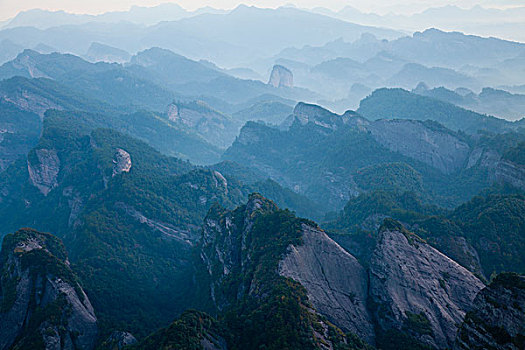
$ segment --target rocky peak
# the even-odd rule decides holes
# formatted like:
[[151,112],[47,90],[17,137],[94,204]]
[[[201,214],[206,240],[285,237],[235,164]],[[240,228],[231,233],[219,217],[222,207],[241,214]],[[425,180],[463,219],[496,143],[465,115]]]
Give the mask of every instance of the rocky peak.
[[89,300],[78,283],[76,277],[70,269],[65,250],[60,240],[52,235],[35,231],[31,229],[23,229],[13,234],[7,235],[4,239],[0,256],[1,277],[0,282],[0,350],[11,348],[35,348],[36,343],[43,343],[46,349],[93,349],[98,333],[95,314]]
[[281,65],[274,65],[270,77],[268,84],[276,88],[293,88],[293,73],[287,68]]
[[341,117],[336,114],[331,112],[324,108],[317,105],[300,102],[295,106],[293,114],[296,120],[302,125],[310,123],[314,123],[315,124],[329,129],[333,129],[337,128],[337,123],[341,121]]
[[405,230],[402,225],[392,219],[386,219],[380,230],[378,243],[373,253],[370,265],[370,278],[369,297],[382,339],[386,342],[396,334],[405,336],[413,342],[436,348],[449,348],[453,345],[458,328],[467,312],[472,306],[475,296],[485,285],[469,271],[429,245],[419,237]]
[[227,300],[219,300],[218,296],[215,294],[215,290],[226,276],[230,275],[235,270],[242,269],[247,263],[250,257],[247,247],[247,237],[257,217],[264,213],[269,213],[277,210],[275,204],[258,194],[255,193],[250,195],[247,204],[232,211],[227,210],[218,205],[214,205],[209,211],[204,223],[201,250],[201,258],[205,264],[212,280],[212,298],[220,309],[227,303]]
[[58,175],[60,168],[60,160],[55,149],[36,149],[34,153],[30,153],[28,160],[28,171],[31,183],[46,197],[50,191],[58,185]]
[[502,273],[496,277],[494,281],[480,292],[474,301],[472,310],[468,312],[456,338],[455,349],[502,349],[516,350],[525,348],[525,276],[512,273]]
[[129,172],[131,168],[132,164],[130,154],[124,150],[119,148],[116,151],[113,162],[114,164],[113,169],[113,173],[112,175],[113,177],[123,172]]
[[37,68],[37,64],[35,58],[41,55],[37,52],[32,50],[26,49],[16,57],[16,59],[12,61],[13,68],[24,71],[32,78],[50,78],[46,74],[42,72]]
[[315,310],[344,331],[353,333],[369,343],[374,345],[375,339],[372,321],[366,305],[367,299],[367,275],[365,270],[356,259],[342,248],[322,231],[316,227],[304,224],[302,228],[302,243],[298,245],[291,245],[286,256],[279,264],[279,273],[283,276],[291,278],[305,287],[308,293],[308,298]]

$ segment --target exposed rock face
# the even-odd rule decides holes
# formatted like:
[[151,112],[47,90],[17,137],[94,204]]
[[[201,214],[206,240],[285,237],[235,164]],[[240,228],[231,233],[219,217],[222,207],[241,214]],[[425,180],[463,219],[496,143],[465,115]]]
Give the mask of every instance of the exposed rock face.
[[302,244],[298,246],[290,246],[288,255],[280,262],[279,273],[284,276],[292,278],[303,285],[308,292],[309,300],[317,311],[327,317],[329,321],[340,327],[342,330],[356,334],[369,343],[374,344],[374,332],[371,317],[366,309],[367,293],[367,275],[365,270],[353,256],[349,254],[323,232],[311,226],[303,225]]
[[468,157],[467,168],[477,167],[488,168],[490,172],[491,179],[497,182],[509,184],[521,190],[525,190],[525,167],[502,158],[501,154],[492,149],[480,148],[474,148]]
[[168,104],[167,110],[166,112],[169,120],[175,122],[177,122],[178,121],[180,117],[179,112],[179,108],[177,104],[173,103],[172,102],[169,106]]
[[161,233],[164,238],[176,240],[185,244],[192,245],[190,238],[190,233],[186,230],[176,228],[169,224],[160,222],[149,218],[145,216],[140,212],[134,208],[121,202],[114,203],[116,208],[122,210],[126,214],[140,222],[141,224],[145,224],[152,229]]
[[12,61],[13,68],[24,71],[29,77],[34,78],[50,78],[48,76],[37,68],[37,64],[33,56],[37,52],[30,50],[26,50],[17,56],[15,60]]
[[369,129],[376,140],[384,146],[391,150],[420,161],[430,165],[446,174],[450,174],[455,172],[462,168],[469,155],[469,146],[447,131],[434,130],[427,127],[423,122],[408,120],[380,120],[370,124]]
[[132,164],[130,154],[124,150],[119,148],[116,152],[114,158],[113,162],[114,164],[113,169],[113,173],[112,175],[113,177],[123,172],[129,172],[131,168]]
[[111,350],[120,350],[126,346],[137,344],[137,340],[131,333],[122,331],[114,331],[110,336],[101,346],[102,349]]
[[511,273],[502,273],[487,287],[482,290],[475,299],[473,310],[468,312],[456,338],[455,349],[501,349],[516,350],[525,348],[525,276],[521,276]]
[[275,65],[272,70],[268,84],[274,87],[279,88],[293,88],[293,73],[287,68],[281,65]]
[[201,101],[193,101],[186,103],[171,103],[167,108],[166,113],[170,121],[183,127],[191,129],[201,135],[211,143],[219,147],[226,147],[231,144],[237,135],[238,131],[238,126],[234,124],[231,118],[216,111],[210,107],[205,103]]
[[2,296],[0,300],[0,349],[4,350],[13,346],[26,349],[34,348],[34,342],[42,341],[46,349],[93,349],[98,333],[95,314],[89,300],[79,285],[70,268],[63,245],[56,237],[29,229],[24,229],[5,237],[0,258],[2,272],[1,285]]
[[413,338],[422,343],[437,348],[450,348],[454,342],[458,328],[477,294],[485,286],[473,274],[414,235],[406,231],[397,223],[388,219],[381,230],[379,242],[373,254],[370,265],[370,284],[369,297],[374,309],[376,320],[381,330],[385,332],[394,330],[406,332]]
[[496,181],[506,183],[511,185],[521,190],[525,191],[525,167],[516,164],[509,161],[504,160],[499,162],[495,171],[495,177]]
[[30,156],[28,159],[28,170],[31,183],[46,197],[50,191],[58,185],[57,179],[60,168],[60,160],[55,149],[37,149],[35,151],[36,161],[32,160]]
[[[250,258],[250,253],[247,244],[247,238],[254,224],[255,218],[262,212],[271,212],[276,210],[277,208],[273,203],[259,196],[252,196],[244,208],[244,211],[241,216],[241,220],[237,220],[235,216],[240,214],[234,211],[223,212],[219,207],[211,208],[209,213],[204,222],[202,241],[201,258],[206,266],[212,280],[211,291],[211,298],[219,310],[223,309],[231,303],[226,296],[221,293],[220,287],[224,279],[240,267],[242,272],[248,263]],[[248,292],[241,286],[237,294],[240,298],[244,293]]]
[[[257,194],[251,194],[247,204],[231,211],[215,206],[210,209],[204,224],[200,256],[209,274],[211,298],[219,310],[232,309],[244,314],[246,308],[269,314],[269,324],[280,323],[281,317],[274,318],[275,299],[289,300],[291,312],[305,321],[296,325],[297,337],[304,339],[316,349],[334,349],[347,342],[346,336],[336,327],[319,315],[325,316],[344,325],[348,329],[373,341],[373,328],[364,304],[366,300],[366,276],[364,271],[354,259],[313,224],[278,209],[274,203]],[[260,324],[260,318],[249,311],[238,318]],[[337,268],[337,264],[353,270],[340,276],[341,270]],[[274,339],[263,337],[262,343],[274,344]],[[361,338],[354,334],[356,341],[362,342]],[[249,332],[258,331],[252,328],[248,324]]]

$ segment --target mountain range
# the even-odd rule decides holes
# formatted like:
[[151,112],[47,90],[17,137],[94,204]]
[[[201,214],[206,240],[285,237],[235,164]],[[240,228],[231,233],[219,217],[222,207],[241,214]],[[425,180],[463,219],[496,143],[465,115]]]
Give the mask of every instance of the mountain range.
[[351,11],[321,14],[290,7],[270,9],[242,6],[226,13],[209,8],[190,13],[174,4],[95,16],[33,11],[19,14],[0,31],[0,151],[0,350],[29,349],[85,350],[174,349],[339,349],[343,350],[404,349],[524,349],[525,339],[525,121],[523,81],[525,46],[521,43],[431,29],[409,34],[380,27],[368,27],[333,18]]

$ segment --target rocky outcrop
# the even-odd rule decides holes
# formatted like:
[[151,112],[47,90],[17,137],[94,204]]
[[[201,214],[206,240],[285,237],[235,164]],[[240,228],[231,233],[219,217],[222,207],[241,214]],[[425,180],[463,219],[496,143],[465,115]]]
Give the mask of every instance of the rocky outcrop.
[[[254,224],[256,217],[263,212],[268,213],[278,210],[275,204],[258,195],[252,195],[246,205],[234,211],[227,211],[217,206],[211,208],[204,222],[201,249],[201,258],[204,263],[212,281],[210,291],[211,297],[217,308],[221,310],[231,304],[232,300],[222,293],[221,285],[225,279],[235,272],[242,273],[251,258],[247,243],[247,238]],[[243,286],[239,286],[238,294],[239,298],[247,292]]]
[[[238,321],[246,325],[245,334],[262,333],[253,348],[258,348],[263,345],[273,349],[278,344],[284,344],[280,339],[273,339],[274,327],[280,332],[281,327],[290,327],[282,323],[281,308],[291,315],[284,316],[304,320],[287,330],[294,345],[289,348],[303,348],[298,344],[312,344],[314,349],[335,349],[348,341],[347,336],[336,326],[340,324],[348,331],[354,333],[351,337],[362,344],[362,336],[373,342],[373,327],[366,309],[366,275],[355,259],[348,254],[314,224],[277,208],[274,203],[257,194],[251,194],[247,204],[232,211],[216,206],[212,207],[205,220],[200,257],[209,276],[211,298],[218,310],[235,310],[240,313]],[[243,344],[251,343],[252,339],[242,339]],[[260,314],[268,314],[263,322]],[[339,267],[353,269],[343,272]],[[335,326],[326,320],[337,322]]]
[[116,151],[113,162],[114,163],[112,176],[114,177],[115,176],[121,173],[126,172],[126,173],[130,171],[132,164],[131,157],[129,153],[122,149],[118,148]]
[[376,140],[381,144],[392,151],[400,153],[408,157],[418,160],[435,168],[446,174],[451,174],[461,169],[464,165],[469,155],[470,148],[468,144],[458,138],[446,129],[429,128],[424,122],[408,120],[380,120],[372,123],[368,128]]
[[503,161],[498,162],[497,166],[495,170],[495,177],[496,181],[509,184],[518,189],[525,191],[525,167],[506,160],[501,160]]
[[394,333],[402,333],[420,343],[436,348],[449,348],[453,345],[458,328],[467,312],[471,307],[476,294],[484,287],[483,283],[470,272],[426,243],[422,239],[407,231],[397,222],[387,219],[380,230],[379,241],[374,251],[370,264],[370,282],[369,297],[380,332],[390,339]]
[[469,156],[466,167],[469,168],[475,167],[488,168],[491,179],[499,183],[505,183],[521,190],[525,190],[525,167],[521,165],[512,162],[502,157],[501,154],[494,150],[489,148],[478,147],[473,149]]
[[131,333],[123,331],[114,331],[108,338],[107,340],[102,343],[101,348],[105,350],[120,350],[127,346],[133,345],[137,343],[137,340]]
[[1,287],[0,310],[0,350],[11,348],[34,349],[36,344],[42,342],[46,349],[93,349],[97,338],[97,320],[89,300],[78,283],[76,277],[70,269],[65,250],[62,244],[56,237],[29,229],[23,229],[14,234],[8,235],[4,238],[0,260],[2,273],[0,283]]
[[17,70],[20,70],[24,74],[31,78],[50,78],[48,75],[38,69],[38,65],[36,60],[34,56],[39,54],[32,50],[26,49],[15,58],[11,63],[12,67]]
[[237,135],[238,131],[238,126],[227,116],[211,108],[205,103],[201,101],[193,101],[184,103],[180,102],[170,104],[167,108],[166,113],[169,120],[174,123],[184,128],[188,128],[204,137],[209,142],[219,147],[224,148],[231,144]]
[[516,350],[525,348],[525,276],[521,276],[511,273],[502,273],[496,277],[494,281],[480,292],[475,299],[473,309],[467,313],[465,320],[459,329],[454,347],[456,349],[475,349]]
[[58,176],[60,169],[60,160],[55,149],[36,149],[28,158],[28,170],[31,183],[46,197],[50,191],[58,185]]
[[115,207],[134,219],[141,223],[146,225],[153,230],[160,232],[164,238],[176,240],[180,242],[188,245],[192,245],[192,241],[190,239],[190,235],[189,231],[181,229],[176,228],[169,224],[157,221],[147,217],[137,210],[131,206],[127,205],[122,202],[116,202]]
[[328,318],[328,320],[347,332],[352,332],[369,343],[374,344],[374,332],[371,317],[367,310],[366,304],[367,300],[367,275],[365,270],[353,256],[349,254],[323,232],[313,226],[303,225],[302,244],[297,246],[293,245],[289,247],[287,256],[280,262],[279,273],[283,276],[291,278],[300,283],[306,288],[309,300],[317,311]]
[[293,73],[287,68],[281,65],[275,65],[272,70],[268,84],[276,88],[293,88]]

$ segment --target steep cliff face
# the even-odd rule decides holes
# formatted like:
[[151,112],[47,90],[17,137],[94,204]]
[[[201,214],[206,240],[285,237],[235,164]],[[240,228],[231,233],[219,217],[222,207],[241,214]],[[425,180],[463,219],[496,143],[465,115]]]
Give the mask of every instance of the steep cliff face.
[[[200,256],[208,275],[211,298],[219,311],[225,314],[225,324],[231,330],[230,339],[234,349],[259,348],[264,346],[270,348],[332,349],[347,342],[347,338],[340,330],[325,319],[345,317],[340,321],[354,331],[357,321],[350,318],[357,316],[359,321],[366,320],[366,313],[363,309],[364,294],[363,289],[363,270],[333,242],[312,223],[296,217],[288,211],[279,210],[274,203],[254,193],[245,205],[231,211],[216,206],[211,209],[205,221]],[[327,280],[334,283],[333,290],[322,292],[312,279],[322,273],[318,269],[329,268],[325,262],[310,269],[302,265],[301,259],[326,259],[321,250],[327,247],[336,256],[345,258],[344,264],[358,269],[352,276],[360,277],[358,281],[337,277],[335,270],[329,270]],[[336,309],[343,306],[349,314]],[[308,243],[303,251],[302,243]],[[301,250],[294,255],[293,250]],[[338,305],[329,305],[334,301]],[[321,282],[327,287],[327,282]]]
[[397,222],[387,219],[380,230],[380,237],[370,263],[370,285],[369,296],[379,330],[377,343],[386,348],[397,348],[394,339],[406,338],[402,342],[412,341],[414,346],[418,344],[439,348],[450,348],[454,342],[458,328],[467,312],[471,307],[476,294],[484,287],[483,283],[467,270],[423,241],[418,237],[407,231]]
[[29,229],[24,229],[5,237],[2,248],[1,261],[2,276],[0,282],[0,349],[4,350],[9,348],[20,349],[93,349],[97,338],[97,320],[90,302],[69,267],[69,263],[62,243],[54,236]]
[[275,65],[272,70],[268,84],[276,88],[283,88],[281,87],[292,88],[293,86],[293,75],[291,71],[287,68],[281,65]]
[[502,273],[488,286],[479,293],[474,301],[472,310],[468,312],[463,323],[459,329],[454,347],[456,349],[501,349],[516,350],[525,348],[525,276],[511,273]]
[[476,167],[488,169],[490,178],[499,183],[509,184],[512,186],[521,190],[525,190],[525,167],[522,165],[503,158],[501,154],[495,150],[487,147],[478,147],[473,149],[469,156],[466,168]]
[[[257,216],[266,213],[274,212],[277,208],[273,203],[260,196],[252,196],[246,205],[238,208],[234,211],[227,211],[217,206],[212,207],[205,220],[203,229],[201,257],[211,278],[211,297],[217,308],[221,310],[231,305],[236,300],[231,300],[222,287],[222,282],[235,273],[243,273],[252,256],[247,241]],[[246,291],[245,286],[241,285],[236,293],[240,299]]]
[[457,171],[462,168],[469,154],[469,146],[445,129],[443,130],[434,130],[426,126],[424,122],[407,120],[380,120],[372,123],[368,128],[377,141],[389,149],[432,166],[437,169],[446,174],[450,174]]
[[60,170],[60,160],[55,149],[36,149],[33,156],[31,153],[28,158],[28,170],[31,183],[46,197],[50,191],[58,185],[58,174]]
[[368,278],[365,270],[353,256],[349,254],[323,232],[316,228],[308,225],[302,225],[302,243],[298,245],[291,245],[285,258],[280,262],[279,273],[283,276],[291,278],[304,286],[307,291],[309,300],[317,311],[327,317],[330,321],[345,331],[356,334],[369,343],[374,344],[374,332],[371,317],[366,307]]

